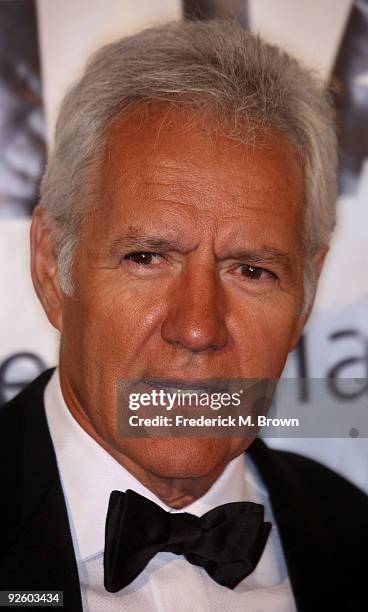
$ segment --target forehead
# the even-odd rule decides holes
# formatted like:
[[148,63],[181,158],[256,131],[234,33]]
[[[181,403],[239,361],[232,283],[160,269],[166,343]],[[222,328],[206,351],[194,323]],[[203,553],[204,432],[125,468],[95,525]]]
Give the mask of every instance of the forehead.
[[277,218],[292,222],[301,217],[304,201],[304,181],[301,160],[292,144],[281,132],[273,128],[259,130],[249,125],[242,142],[215,128],[213,118],[181,108],[161,105],[137,109],[125,117],[114,120],[109,129],[102,167],[101,182],[101,198],[105,215],[140,218],[155,211],[170,215],[180,211],[180,217],[200,222],[203,218],[224,220],[248,216],[257,212],[258,216]]

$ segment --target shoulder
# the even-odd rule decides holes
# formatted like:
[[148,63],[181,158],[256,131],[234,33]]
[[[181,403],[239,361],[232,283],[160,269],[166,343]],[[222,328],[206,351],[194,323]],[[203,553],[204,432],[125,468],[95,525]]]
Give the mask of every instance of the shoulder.
[[342,476],[318,462],[291,452],[277,451],[281,462],[285,463],[298,479],[311,509],[318,509],[321,517],[340,546],[340,551],[345,550],[355,553],[357,560],[362,556],[366,559],[366,549],[368,545],[368,498],[367,494]]
[[292,452],[278,450],[267,447],[262,440],[256,439],[248,450],[267,489],[276,520],[283,531],[282,535],[290,547],[294,546],[288,535],[291,530],[292,535],[291,540],[296,540],[296,532],[303,543],[302,548],[312,547],[315,551],[325,543],[325,551],[320,553],[324,556],[328,548],[331,552],[331,556],[348,555],[352,559],[350,571],[352,567],[357,575],[361,572],[360,563],[366,560],[366,553],[368,546],[368,496],[361,490],[336,472],[314,460]]
[[28,385],[15,397],[0,408],[0,454],[7,460],[2,462],[4,469],[9,465],[9,458],[20,452],[24,442],[27,427],[30,421],[34,421],[35,425],[44,421],[43,406],[43,396],[45,388],[54,370],[50,369],[44,372]]
[[40,375],[27,385],[13,398],[2,406],[0,408],[0,419],[2,423],[6,423],[14,414],[32,405],[36,402],[39,403],[43,398],[43,392],[55,368],[51,368],[41,373]]
[[303,483],[303,487],[309,491],[313,496],[317,496],[321,499],[331,500],[331,498],[340,497],[343,495],[351,495],[361,497],[367,501],[368,499],[367,495],[345,478],[328,467],[311,458],[287,451],[275,451],[272,451],[278,454],[279,460],[285,464],[298,478]]
[[280,495],[293,491],[312,501],[317,501],[323,505],[325,503],[330,505],[335,501],[339,501],[339,505],[345,498],[354,501],[368,512],[368,496],[361,490],[342,476],[326,466],[308,457],[292,452],[270,448],[261,439],[256,439],[248,450],[268,488],[273,490],[276,482],[282,482]]
[[37,491],[46,491],[57,476],[57,468],[44,410],[43,397],[45,387],[52,374],[52,369],[43,373],[9,402],[0,409],[0,485],[3,491],[11,491],[11,495],[4,495],[0,507],[0,552],[6,550],[12,540],[22,525],[28,509],[36,503]]

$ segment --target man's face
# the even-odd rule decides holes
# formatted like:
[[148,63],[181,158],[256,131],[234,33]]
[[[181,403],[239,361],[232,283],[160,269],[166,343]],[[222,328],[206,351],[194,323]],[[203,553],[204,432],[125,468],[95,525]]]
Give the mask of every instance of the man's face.
[[85,414],[99,438],[108,447],[155,474],[181,477],[200,476],[240,453],[252,441],[236,439],[124,439],[118,436],[116,421],[116,387],[118,379],[165,378],[276,378],[281,374],[288,352],[294,347],[302,328],[303,280],[301,232],[304,188],[302,167],[294,148],[279,132],[271,131],[260,139],[257,147],[238,144],[223,136],[209,134],[198,116],[188,123],[184,112],[172,111],[167,121],[167,109],[158,109],[143,123],[136,114],[112,124],[103,163],[101,188],[97,209],[87,218],[76,252],[73,275],[75,290],[73,297],[64,299],[61,306],[62,332],[60,367],[64,392],[74,410]]

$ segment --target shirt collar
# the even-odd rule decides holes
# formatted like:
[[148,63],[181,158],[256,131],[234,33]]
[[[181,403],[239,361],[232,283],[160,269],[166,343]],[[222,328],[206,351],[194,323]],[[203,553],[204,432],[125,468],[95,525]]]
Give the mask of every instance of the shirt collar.
[[[57,459],[58,467],[72,530],[75,538],[80,559],[85,560],[102,552],[104,547],[105,522],[110,495],[113,490],[125,491],[131,489],[153,501],[168,512],[178,512],[167,506],[122,466],[88,434],[80,426],[69,411],[62,394],[58,372],[56,368],[45,390],[45,406],[46,416]],[[221,504],[249,500],[262,503],[265,491],[252,467],[245,474],[245,455],[241,455],[230,462],[220,476],[205,495],[181,510],[199,516]],[[247,466],[251,463],[247,456]]]

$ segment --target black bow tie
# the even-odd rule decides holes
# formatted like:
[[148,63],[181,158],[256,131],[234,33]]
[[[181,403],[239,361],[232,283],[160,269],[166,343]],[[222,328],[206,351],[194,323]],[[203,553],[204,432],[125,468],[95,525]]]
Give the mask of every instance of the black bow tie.
[[111,493],[106,523],[104,562],[104,584],[108,592],[116,592],[125,587],[135,579],[158,552],[169,552],[185,556],[190,563],[203,567],[217,583],[232,589],[243,579],[254,570],[263,551],[271,527],[271,523],[263,522],[264,506],[250,502],[229,503],[218,507],[199,517],[186,513],[171,513],[167,512],[151,501],[131,490],[125,493],[117,491]]

